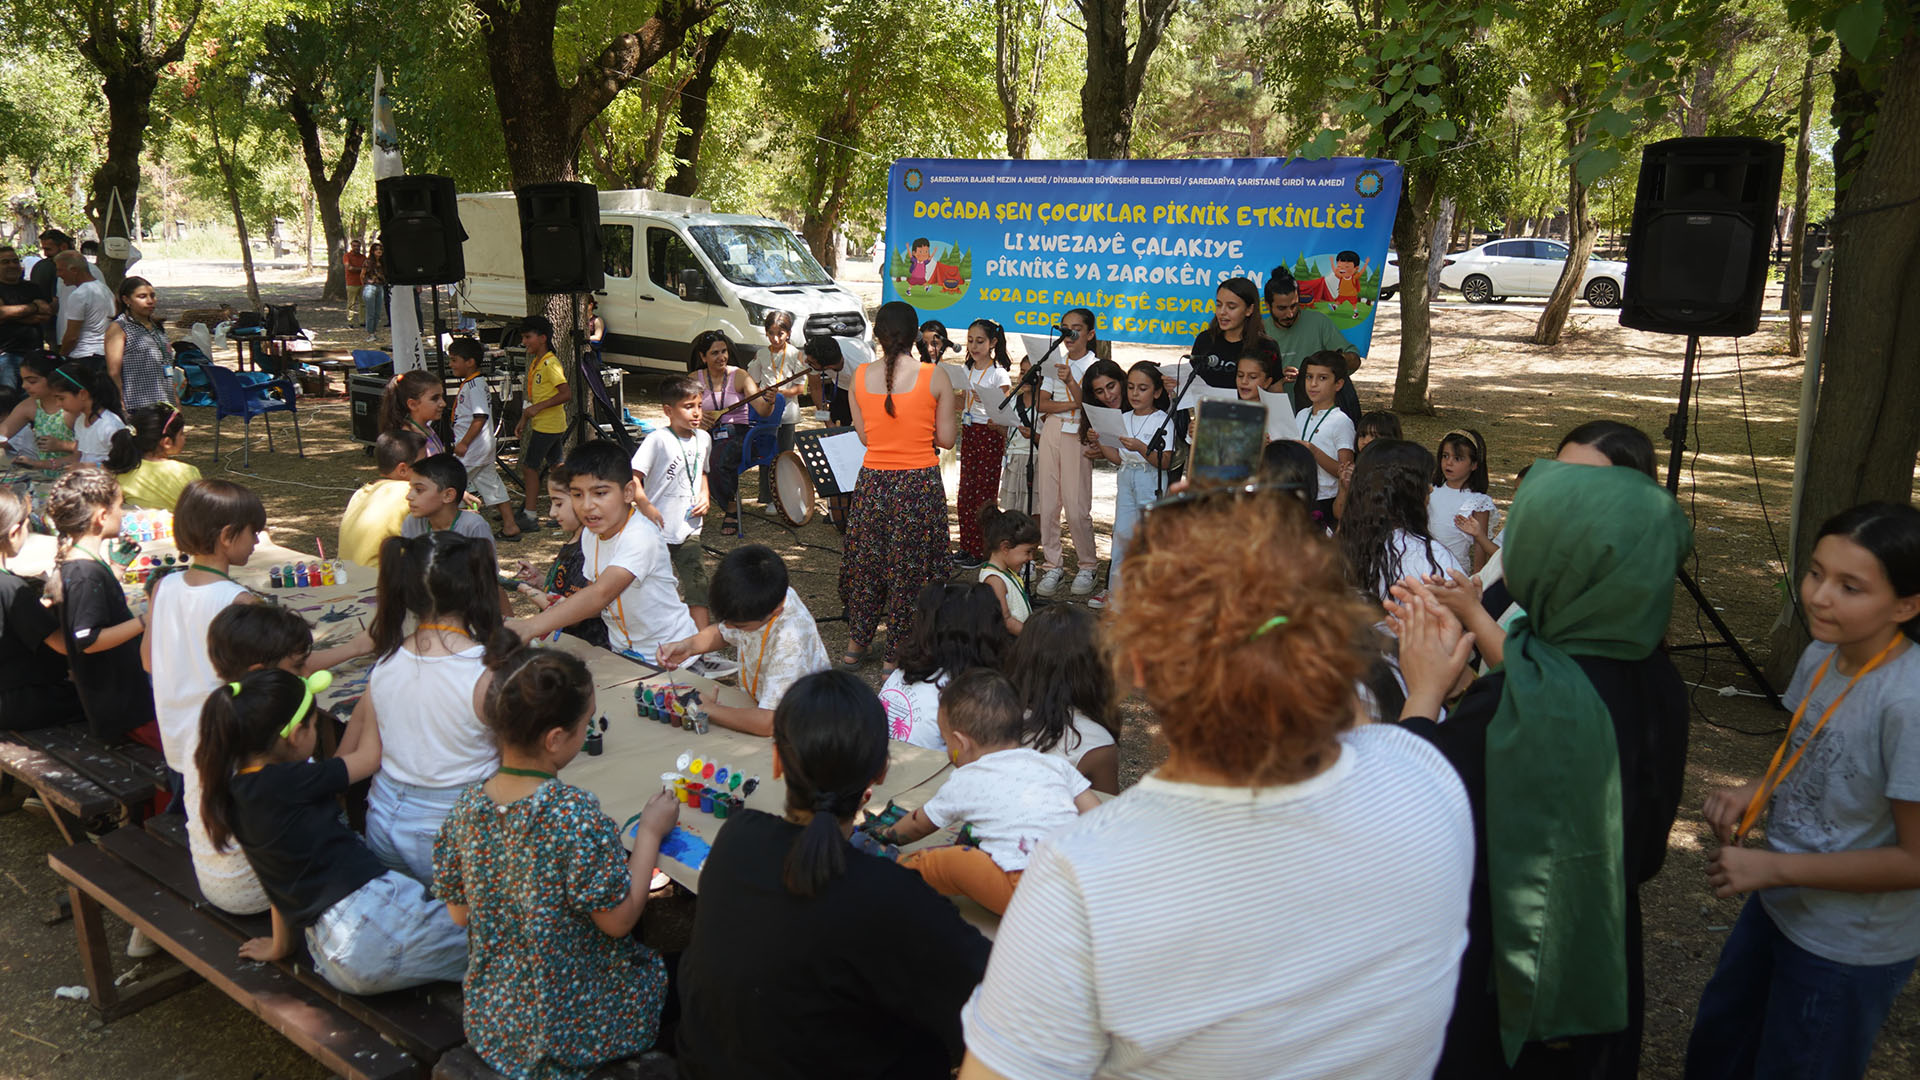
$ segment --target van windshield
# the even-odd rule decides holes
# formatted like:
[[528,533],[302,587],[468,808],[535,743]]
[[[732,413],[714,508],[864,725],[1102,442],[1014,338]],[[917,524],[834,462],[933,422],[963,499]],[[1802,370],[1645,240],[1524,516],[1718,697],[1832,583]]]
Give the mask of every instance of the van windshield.
[[834,283],[832,278],[790,230],[774,226],[738,225],[692,226],[691,234],[723,275],[735,285],[762,287],[799,284],[826,285]]

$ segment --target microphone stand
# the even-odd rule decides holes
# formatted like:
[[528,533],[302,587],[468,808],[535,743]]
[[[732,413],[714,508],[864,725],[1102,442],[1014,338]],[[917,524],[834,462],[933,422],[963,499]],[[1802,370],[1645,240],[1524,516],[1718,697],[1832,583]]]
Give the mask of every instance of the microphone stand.
[[[1014,387],[1016,413],[1030,432],[1026,469],[1026,514],[1031,519],[1037,519],[1035,508],[1036,461],[1040,435],[1040,415],[1037,408],[1040,385],[1044,380],[1044,364],[1065,340],[1064,330],[1046,350],[1039,362],[1033,364],[1026,375]],[[1022,569],[1023,584],[1031,607],[1051,600],[1039,597],[1034,591],[1032,559]],[[1020,396],[1023,388],[1030,385],[1033,393],[1033,401],[1025,401]]]
[[[1187,391],[1198,377],[1199,371],[1198,366],[1191,363],[1191,355],[1181,357],[1189,362],[1189,374],[1179,393],[1170,403],[1164,419],[1149,444],[1156,451],[1163,446],[1168,427],[1172,423],[1179,401],[1185,397]],[[1168,470],[1156,468],[1156,500],[1163,494],[1164,482]]]

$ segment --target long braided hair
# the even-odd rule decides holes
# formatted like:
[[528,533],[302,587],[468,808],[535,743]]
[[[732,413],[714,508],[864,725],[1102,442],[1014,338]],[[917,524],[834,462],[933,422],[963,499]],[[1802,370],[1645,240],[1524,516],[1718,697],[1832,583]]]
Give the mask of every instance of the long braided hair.
[[885,411],[890,417],[897,415],[893,401],[892,384],[896,363],[901,356],[910,353],[919,342],[919,320],[917,312],[911,305],[901,301],[894,301],[882,305],[876,314],[873,323],[873,333],[883,355],[885,387]]

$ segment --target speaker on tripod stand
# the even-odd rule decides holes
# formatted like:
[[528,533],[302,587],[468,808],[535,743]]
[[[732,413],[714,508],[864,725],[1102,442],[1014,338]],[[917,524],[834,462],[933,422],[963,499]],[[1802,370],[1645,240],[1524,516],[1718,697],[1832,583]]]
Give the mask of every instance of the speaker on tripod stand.
[[[1677,406],[1664,433],[1672,444],[1665,483],[1677,496],[1700,336],[1745,336],[1758,330],[1784,160],[1784,145],[1767,139],[1739,137],[1671,138],[1644,149],[1627,249],[1628,268],[1619,322],[1628,328],[1687,336]],[[1717,634],[1719,640],[1669,647],[1674,651],[1728,648],[1777,709],[1780,698],[1689,573],[1683,568],[1679,578]]]

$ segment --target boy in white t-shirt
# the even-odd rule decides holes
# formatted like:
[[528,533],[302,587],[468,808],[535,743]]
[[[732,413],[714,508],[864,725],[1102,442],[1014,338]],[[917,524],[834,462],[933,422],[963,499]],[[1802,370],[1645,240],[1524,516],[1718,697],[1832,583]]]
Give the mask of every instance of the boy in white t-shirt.
[[467,490],[477,496],[482,506],[499,512],[502,522],[500,541],[517,542],[522,534],[511,505],[510,497],[497,468],[491,400],[486,380],[480,375],[484,347],[472,338],[456,338],[446,347],[452,374],[461,379],[453,413],[454,430],[460,433],[452,449],[467,471]]
[[782,558],[768,546],[755,544],[734,548],[720,561],[711,590],[713,623],[692,637],[660,647],[658,657],[662,666],[672,667],[692,656],[732,646],[738,653],[739,686],[755,700],[752,706],[733,707],[709,701],[705,709],[716,724],[752,735],[771,736],[774,711],[787,690],[803,676],[831,669],[832,663],[811,613],[789,583],[789,574]]
[[1299,378],[1311,406],[1296,413],[1296,425],[1300,433],[1300,440],[1313,454],[1318,470],[1315,510],[1326,520],[1332,520],[1333,504],[1339,490],[1339,474],[1354,458],[1355,428],[1353,421],[1337,404],[1337,395],[1346,382],[1346,366],[1344,354],[1329,349],[1309,355],[1302,361]]
[[710,500],[706,466],[711,457],[711,435],[700,427],[703,409],[699,387],[689,376],[675,376],[665,381],[660,395],[669,427],[650,432],[632,458],[632,472],[641,485],[642,512],[659,526],[669,548],[670,560],[682,597],[697,627],[709,627],[708,584],[699,539]]
[[[639,489],[626,454],[608,440],[593,440],[576,447],[566,460],[572,506],[582,525],[581,539],[583,588],[531,618],[514,624],[524,640],[540,637],[597,613],[607,627],[610,649],[653,667],[659,646],[692,636],[697,630],[676,588],[667,545],[659,527],[637,511]],[[695,672],[715,675],[717,666],[696,661]]]
[[948,826],[965,822],[980,846],[941,846],[913,853],[900,860],[944,895],[963,895],[1002,915],[1029,860],[1046,836],[1100,804],[1087,779],[1062,757],[1044,754],[1022,745],[1024,707],[1010,683],[995,670],[980,668],[954,678],[940,698],[939,725],[957,769],[926,804],[878,835],[889,844],[910,844]]

